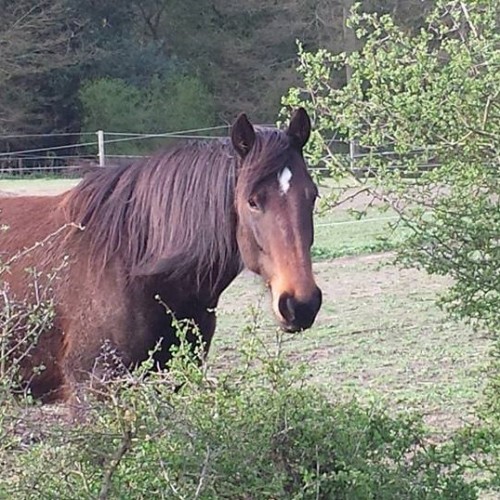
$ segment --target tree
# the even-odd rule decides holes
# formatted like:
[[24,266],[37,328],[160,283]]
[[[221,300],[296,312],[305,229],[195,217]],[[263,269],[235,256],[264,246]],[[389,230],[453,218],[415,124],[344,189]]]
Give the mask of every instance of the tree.
[[[138,87],[119,79],[103,78],[87,82],[80,91],[80,97],[82,108],[82,130],[90,132],[101,129],[111,132],[149,133],[154,134],[206,127],[214,125],[214,114],[213,97],[199,79],[192,76],[179,74],[166,79],[154,78],[148,86]],[[166,143],[166,138],[133,141],[121,141],[107,146],[107,154],[137,154],[148,153]]]
[[[328,165],[335,178],[350,177],[358,186],[358,191],[367,192],[391,206],[400,216],[400,221],[412,231],[401,253],[401,261],[453,279],[453,284],[442,302],[453,314],[488,330],[497,340],[497,349],[500,354],[500,81],[500,34],[497,27],[500,13],[498,3],[487,0],[441,0],[427,18],[425,28],[413,33],[399,27],[390,15],[363,14],[356,10],[351,22],[359,38],[363,39],[364,46],[355,53],[334,55],[327,51],[307,52],[301,47],[299,71],[303,79],[303,88],[292,88],[284,101],[285,107],[303,104],[313,115],[317,130],[309,150],[311,162]],[[332,136],[358,143],[363,155],[353,164],[337,154],[331,141]],[[332,84],[332,73],[344,70],[347,64],[352,68],[352,78],[341,89]],[[344,194],[327,198],[326,204],[339,204]],[[497,378],[496,399],[500,416],[500,377]]]
[[[296,51],[295,40],[299,37],[310,50],[322,46],[332,50],[344,50],[349,42],[349,31],[344,31],[343,12],[351,0],[287,0],[280,2],[247,1],[242,4],[223,0],[135,0],[128,2],[113,0],[42,0],[38,2],[0,0],[2,15],[0,22],[0,53],[2,60],[0,75],[0,129],[10,133],[79,131],[82,121],[81,110],[78,98],[80,87],[88,82],[102,78],[119,79],[138,88],[149,87],[153,78],[168,79],[178,74],[198,78],[215,97],[215,104],[220,120],[232,120],[237,112],[245,110],[262,122],[274,122],[282,94],[291,86],[300,84],[294,66]],[[363,0],[362,5],[365,11],[392,12],[408,26],[419,26],[422,14],[431,0],[386,0],[382,1]],[[344,75],[338,75],[339,84],[345,80]],[[36,145],[47,146],[52,145],[45,142]]]
[[[85,27],[86,19],[70,17],[65,0],[45,0],[35,3],[25,0],[14,2],[5,0],[0,3],[2,15],[0,19],[0,53],[2,61],[0,68],[0,131],[39,130],[43,118],[42,105],[36,91],[43,80],[50,72],[69,65],[77,64],[84,55],[79,51],[81,34]],[[86,47],[86,57],[92,57],[92,47]]]
[[[108,77],[124,80],[125,84],[141,89],[149,86],[155,77],[171,77],[182,66],[170,60],[154,42],[145,43],[137,24],[136,14],[129,4],[112,0],[63,0],[32,2],[25,0],[16,3],[0,0],[3,12],[0,22],[0,53],[2,57],[2,66],[0,70],[0,131],[10,135],[21,134],[39,134],[63,132],[79,132],[83,121],[79,90],[86,82]],[[2,138],[0,145],[1,150],[13,150],[51,147],[74,142],[74,137],[43,137]],[[76,149],[73,154],[77,154],[81,151]]]

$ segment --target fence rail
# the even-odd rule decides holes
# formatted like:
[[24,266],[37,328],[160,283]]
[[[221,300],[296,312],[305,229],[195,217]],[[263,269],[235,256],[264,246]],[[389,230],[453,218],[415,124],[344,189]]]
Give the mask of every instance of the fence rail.
[[[148,153],[159,147],[158,142],[186,139],[202,139],[206,140],[219,139],[227,134],[228,124],[219,126],[199,128],[163,133],[147,133],[107,132],[100,130],[96,132],[45,134],[8,134],[0,135],[0,174],[21,175],[29,173],[62,173],[66,170],[70,171],[77,167],[90,163],[98,164],[103,167],[108,163],[120,163],[131,162],[139,158],[147,157]],[[132,152],[128,154],[119,151],[126,144]],[[155,141],[156,145],[149,147],[142,145],[148,141]],[[12,144],[27,144],[31,146],[13,148]],[[142,153],[137,154],[134,149]]]
[[[90,164],[104,166],[110,164],[128,164],[138,159],[148,157],[149,153],[161,146],[162,141],[176,141],[184,139],[215,140],[228,136],[228,125],[216,126],[162,133],[138,133],[97,131],[77,133],[0,135],[0,175],[53,174],[70,174],[80,167],[84,167]],[[344,141],[333,137],[329,143],[335,145],[335,154],[349,162],[354,173],[365,173],[371,169],[358,164],[371,155]],[[26,143],[26,141],[50,141],[56,145],[48,146],[19,148],[7,151],[6,145],[18,143]],[[420,171],[438,167],[439,163],[432,161],[418,166]],[[382,151],[375,153],[386,157],[395,155],[393,151]],[[315,171],[329,171],[325,166],[315,166]],[[124,147],[128,148],[129,152],[123,151]],[[270,126],[268,123],[261,126]],[[74,140],[78,138],[80,142]],[[415,148],[417,153],[419,148]]]

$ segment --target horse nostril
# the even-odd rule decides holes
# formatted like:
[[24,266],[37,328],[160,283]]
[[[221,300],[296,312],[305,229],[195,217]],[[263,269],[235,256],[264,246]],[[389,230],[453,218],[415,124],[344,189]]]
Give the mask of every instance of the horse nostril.
[[279,311],[283,318],[290,324],[294,322],[295,318],[295,305],[296,301],[292,296],[287,293],[280,295],[278,307],[279,307]]
[[286,304],[287,310],[289,314],[289,321],[292,322],[295,320],[295,314],[296,302],[294,298],[290,296],[286,300]]
[[280,314],[292,330],[308,329],[314,322],[317,313],[321,307],[322,299],[322,292],[317,286],[307,301],[299,301],[294,297],[287,293],[281,295],[278,305]]

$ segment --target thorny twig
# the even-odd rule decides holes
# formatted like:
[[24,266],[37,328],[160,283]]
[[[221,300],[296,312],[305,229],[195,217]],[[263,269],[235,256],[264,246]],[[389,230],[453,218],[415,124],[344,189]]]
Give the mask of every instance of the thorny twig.
[[132,432],[128,429],[123,431],[122,439],[120,445],[113,456],[110,464],[104,474],[100,492],[98,498],[100,500],[104,500],[108,499],[111,486],[112,477],[116,470],[122,459],[130,448],[132,440]]
[[201,493],[204,481],[205,480],[211,453],[210,449],[207,445],[207,451],[202,469],[200,477],[195,494],[194,498],[196,499],[199,498],[200,493]]

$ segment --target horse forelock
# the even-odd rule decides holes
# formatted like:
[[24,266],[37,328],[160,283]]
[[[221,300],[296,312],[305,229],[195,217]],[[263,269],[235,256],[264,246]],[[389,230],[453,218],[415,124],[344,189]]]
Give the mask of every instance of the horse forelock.
[[282,131],[277,129],[263,128],[257,128],[256,142],[244,160],[238,180],[238,194],[247,198],[258,188],[258,186],[279,172],[286,164],[289,158],[290,146],[290,141],[287,135]]

